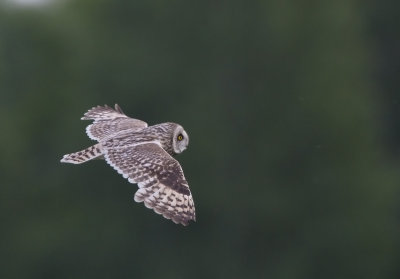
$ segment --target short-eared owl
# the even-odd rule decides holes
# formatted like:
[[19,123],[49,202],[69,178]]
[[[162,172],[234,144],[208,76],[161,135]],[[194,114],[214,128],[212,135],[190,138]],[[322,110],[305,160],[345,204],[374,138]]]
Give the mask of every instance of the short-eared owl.
[[116,103],[115,110],[107,106],[98,106],[91,109],[80,119],[85,120],[95,120],[86,129],[87,136],[98,143],[78,152],[64,155],[61,161],[65,163],[80,164],[96,158],[104,158],[106,162],[131,183],[137,183],[139,188],[134,197],[135,202],[144,202],[145,206],[151,209],[176,223],[187,225],[191,219],[195,222],[195,211],[194,204],[190,190],[180,165],[172,156],[183,152],[188,146],[189,138],[182,126],[174,123],[164,123],[152,126],[140,120],[130,118],[124,114],[120,107]]

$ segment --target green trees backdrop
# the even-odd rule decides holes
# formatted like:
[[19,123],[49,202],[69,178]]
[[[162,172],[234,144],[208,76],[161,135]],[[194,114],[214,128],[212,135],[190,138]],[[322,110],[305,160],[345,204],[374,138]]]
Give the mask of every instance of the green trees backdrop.
[[[398,32],[398,2],[358,1],[353,0],[323,1],[127,1],[72,0],[31,8],[0,4],[0,221],[0,278],[399,278],[400,101],[398,75],[400,66]],[[182,164],[194,196],[198,221],[187,227],[178,226],[133,201],[136,185],[131,185],[102,161],[95,161],[81,166],[63,165],[58,162],[63,154],[76,151],[92,144],[83,131],[87,123],[79,120],[83,113],[92,106],[119,103],[127,114],[152,124],[168,121],[179,122],[188,132],[191,138],[189,149],[177,158]]]

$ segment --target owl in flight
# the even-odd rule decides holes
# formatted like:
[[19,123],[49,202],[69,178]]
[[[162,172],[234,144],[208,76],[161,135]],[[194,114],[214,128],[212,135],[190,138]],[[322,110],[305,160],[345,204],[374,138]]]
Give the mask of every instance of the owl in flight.
[[195,207],[189,187],[180,164],[172,157],[182,152],[187,148],[190,139],[182,126],[170,122],[149,126],[145,122],[126,116],[116,103],[114,110],[106,105],[94,107],[84,114],[81,120],[93,120],[94,122],[86,127],[87,136],[98,143],[81,151],[65,155],[60,161],[64,163],[80,164],[95,159],[103,159],[119,173],[131,183],[137,184],[139,188],[134,197],[135,202],[144,202],[145,206],[151,209],[178,224],[188,225],[189,221],[195,221]]

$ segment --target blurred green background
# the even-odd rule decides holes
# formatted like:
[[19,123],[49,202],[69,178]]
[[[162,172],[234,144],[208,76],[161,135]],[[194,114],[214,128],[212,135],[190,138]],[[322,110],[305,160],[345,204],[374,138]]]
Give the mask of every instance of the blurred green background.
[[[180,1],[68,0],[39,5],[16,5],[4,0],[0,5],[0,198],[0,278],[369,278],[400,278],[400,108],[399,1],[333,1]],[[190,136],[190,146],[178,159],[182,165],[192,190],[197,210],[197,222],[187,227],[178,226],[133,201],[137,185],[131,185],[101,160],[78,166],[58,163],[63,154],[77,151],[92,144],[85,134],[86,122],[78,120],[92,106],[119,103],[126,114],[153,124],[170,121],[182,124]]]

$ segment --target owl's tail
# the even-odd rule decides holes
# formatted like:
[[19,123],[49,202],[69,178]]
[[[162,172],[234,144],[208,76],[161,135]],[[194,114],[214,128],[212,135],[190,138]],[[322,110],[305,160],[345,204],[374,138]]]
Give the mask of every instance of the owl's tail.
[[100,144],[96,144],[94,145],[89,147],[81,151],[69,154],[64,155],[62,159],[61,160],[62,163],[66,163],[79,164],[86,162],[90,160],[95,159],[102,156],[103,155],[102,151],[101,146]]

